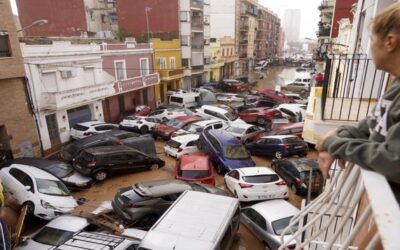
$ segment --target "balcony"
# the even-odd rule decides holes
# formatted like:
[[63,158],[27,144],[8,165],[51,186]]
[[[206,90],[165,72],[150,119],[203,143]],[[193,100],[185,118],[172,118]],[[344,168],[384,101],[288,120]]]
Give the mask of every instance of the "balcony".
[[249,26],[247,25],[240,25],[240,31],[248,31],[249,30]]
[[174,69],[164,70],[159,70],[160,75],[160,79],[166,81],[178,79],[182,78],[184,75],[184,69],[182,68],[178,69]]
[[197,66],[192,66],[191,69],[191,73],[194,74],[203,73],[204,69],[204,65],[195,65]]
[[329,37],[331,32],[331,28],[330,26],[328,27],[320,27],[317,33],[316,33],[318,37]]
[[202,44],[193,44],[191,45],[192,51],[193,52],[199,52],[203,53],[204,49],[204,45]]
[[240,59],[243,59],[248,57],[247,53],[240,53],[239,56]]
[[303,207],[300,213],[292,218],[291,222],[287,228],[282,232],[281,241],[286,233],[290,232],[291,228],[298,226],[298,229],[279,249],[287,249],[287,244],[293,240],[296,242],[296,249],[399,249],[400,243],[400,237],[398,237],[398,233],[400,226],[400,208],[385,177],[375,172],[363,169],[356,165],[351,163],[346,166],[345,170],[341,170],[334,163],[331,173],[332,178],[329,184],[327,184],[323,193],[308,205]]

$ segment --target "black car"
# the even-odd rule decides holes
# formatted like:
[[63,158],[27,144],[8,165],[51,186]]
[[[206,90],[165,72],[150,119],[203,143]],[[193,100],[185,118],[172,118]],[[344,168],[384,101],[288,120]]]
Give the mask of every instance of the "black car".
[[270,136],[266,136],[262,137],[257,141],[252,143],[246,144],[246,148],[252,153],[250,154],[254,155],[272,157],[278,158],[278,159],[294,155],[297,155],[302,157],[307,155],[308,151],[308,144],[298,137],[294,135],[272,135]]
[[154,170],[164,166],[166,163],[154,154],[150,155],[138,150],[126,146],[118,145],[108,146],[90,148],[82,150],[79,155],[75,158],[73,166],[80,173],[86,176],[90,176],[97,181],[103,181],[110,175],[120,174],[132,172],[136,172],[146,170]]
[[286,158],[288,159],[274,160],[272,164],[272,168],[287,184],[292,190],[296,194],[307,194],[310,180],[310,174],[311,176],[311,194],[321,194],[323,187],[323,179],[321,171],[319,170],[317,162],[313,160],[305,158]]
[[82,150],[88,148],[103,146],[120,145],[125,145],[134,148],[139,148],[144,152],[151,154],[155,153],[155,146],[153,138],[151,136],[143,135],[127,131],[121,130],[114,130],[104,133],[95,135],[85,138],[77,140],[67,145],[60,150],[60,155],[61,159],[65,161],[72,162],[74,157]]
[[36,158],[21,158],[17,159],[11,160],[5,163],[2,167],[7,167],[16,164],[30,166],[38,168],[43,170],[59,178],[70,190],[77,189],[89,188],[93,182],[92,178],[87,177],[80,174],[76,172],[70,164],[61,161]]

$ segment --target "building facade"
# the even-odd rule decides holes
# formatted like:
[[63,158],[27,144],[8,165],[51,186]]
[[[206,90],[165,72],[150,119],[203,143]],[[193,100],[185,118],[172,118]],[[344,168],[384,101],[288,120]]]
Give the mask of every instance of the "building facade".
[[154,51],[154,69],[159,73],[160,77],[160,84],[155,86],[155,93],[156,103],[159,104],[167,102],[168,90],[175,89],[180,89],[183,76],[184,76],[184,70],[182,67],[181,58],[180,43],[179,39],[175,39],[167,41],[165,41],[158,39],[152,39],[152,44]]
[[239,39],[238,45],[239,59],[239,66],[242,73],[252,70],[255,63],[256,52],[255,51],[256,30],[258,23],[257,21],[258,17],[258,5],[257,0],[239,0],[239,11],[240,15],[238,16],[239,20],[239,26],[237,30],[237,36]]
[[268,59],[272,59],[278,56],[280,49],[280,20],[278,16],[274,13],[266,8],[258,4],[258,13],[256,30],[255,47],[255,60],[258,61]]
[[223,37],[219,39],[222,52],[221,57],[221,58],[224,63],[224,65],[222,69],[222,78],[225,79],[231,79],[236,78],[240,76],[239,65],[239,58],[237,53],[236,52],[236,48],[235,39],[231,37],[227,36],[229,37]]
[[64,143],[70,140],[70,128],[80,122],[92,120],[104,120],[102,104],[103,99],[113,94],[114,90],[114,78],[109,74],[102,70],[102,62],[100,46],[95,44],[72,44],[68,41],[54,41],[50,44],[21,44],[22,53],[24,58],[25,68],[29,82],[29,91],[32,97],[34,109],[34,115],[37,121],[37,125],[44,152],[58,148]]
[[112,0],[103,1],[93,0],[61,0],[57,1],[47,0],[16,0],[21,26],[25,27],[37,20],[43,19],[48,20],[48,24],[36,27],[24,31],[25,36],[43,36],[47,37],[52,36],[60,37],[65,36],[67,37],[72,36],[93,37],[100,38],[110,38],[114,37],[114,32],[118,30],[116,11],[116,3]]
[[41,149],[34,120],[32,116],[32,109],[30,96],[27,93],[27,85],[30,83],[25,80],[25,72],[15,26],[9,0],[0,0],[0,96],[0,138],[1,150],[5,152],[7,156],[15,158],[24,156],[27,157],[39,156],[41,153]]
[[210,69],[211,69],[205,80],[208,82],[220,82],[222,79],[222,72],[224,64],[222,57],[222,50],[220,41],[216,39],[212,38],[211,41],[210,45],[211,49],[211,58]]

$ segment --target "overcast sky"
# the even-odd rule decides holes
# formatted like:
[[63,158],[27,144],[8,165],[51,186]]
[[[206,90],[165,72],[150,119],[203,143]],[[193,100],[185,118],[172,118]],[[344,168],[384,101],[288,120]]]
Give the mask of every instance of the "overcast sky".
[[[317,29],[317,25],[319,20],[319,12],[317,8],[321,4],[322,0],[259,0],[259,3],[277,13],[283,22],[283,18],[285,9],[300,9],[301,11],[300,39],[307,37],[316,39],[315,33]],[[15,0],[11,0],[12,7],[15,14],[17,14],[17,10]]]
[[273,11],[278,14],[283,22],[284,12],[287,9],[300,9],[301,11],[300,37],[301,40],[305,37],[316,39],[316,35],[315,32],[317,31],[319,19],[319,15],[318,6],[321,4],[322,0],[259,0],[259,3]]

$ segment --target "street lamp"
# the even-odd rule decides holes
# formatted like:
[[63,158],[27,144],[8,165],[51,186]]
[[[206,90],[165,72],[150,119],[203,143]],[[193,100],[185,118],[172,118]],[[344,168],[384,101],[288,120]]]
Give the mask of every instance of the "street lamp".
[[24,30],[28,29],[32,27],[38,27],[48,23],[48,20],[44,19],[40,19],[40,20],[33,21],[32,24],[29,25],[18,30],[16,31],[19,32],[20,32]]
[[147,33],[148,43],[150,40],[150,30],[149,25],[148,12],[152,10],[151,9],[150,7],[145,7],[146,22],[147,24]]

